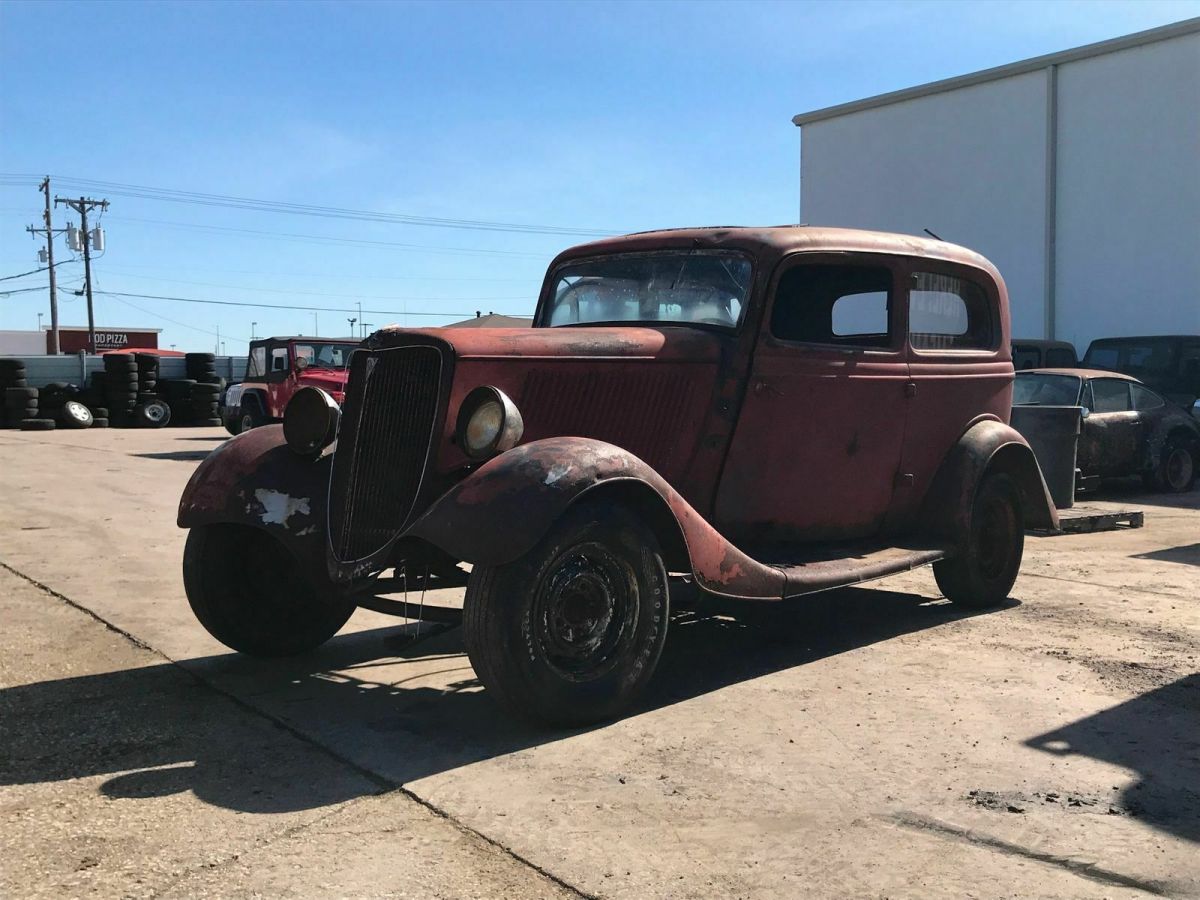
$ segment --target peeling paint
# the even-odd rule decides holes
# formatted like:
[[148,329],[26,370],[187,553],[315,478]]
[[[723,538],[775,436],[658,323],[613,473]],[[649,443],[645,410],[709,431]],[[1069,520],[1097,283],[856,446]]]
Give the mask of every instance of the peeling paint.
[[310,502],[308,498],[294,498],[283,492],[259,488],[253,494],[263,509],[261,516],[262,524],[271,525],[279,525],[286,528],[288,519],[298,513],[304,515],[310,515]]
[[570,464],[558,464],[551,467],[543,483],[549,486],[560,480],[568,474],[572,467]]

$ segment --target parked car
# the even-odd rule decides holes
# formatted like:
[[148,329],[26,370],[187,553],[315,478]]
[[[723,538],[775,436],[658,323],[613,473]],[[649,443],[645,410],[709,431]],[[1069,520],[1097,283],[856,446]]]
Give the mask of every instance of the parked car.
[[1078,359],[1074,345],[1065,341],[1034,339],[1014,339],[1011,344],[1013,365],[1017,371],[1046,367],[1057,368],[1078,366]]
[[285,411],[296,391],[305,386],[317,387],[327,392],[336,402],[341,403],[344,397],[348,357],[360,343],[352,339],[334,339],[296,336],[268,338],[251,342],[247,362],[246,375],[243,381],[229,386],[222,400],[221,417],[226,428],[233,436],[247,430],[282,420]]
[[1084,367],[1107,371],[1120,372],[1134,377],[1167,399],[1187,409],[1193,409],[1200,398],[1200,335],[1169,335],[1163,336],[1107,338],[1092,340],[1081,363]]
[[466,650],[480,680],[511,711],[551,722],[592,722],[622,712],[653,674],[669,626],[669,573],[687,577],[708,596],[749,604],[775,603],[929,564],[949,601],[975,609],[1004,601],[1020,568],[1025,527],[1056,528],[1057,518],[1030,446],[1006,423],[1013,402],[1008,300],[1002,278],[983,256],[945,242],[842,229],[779,227],[674,230],[607,239],[564,251],[547,270],[532,329],[381,329],[353,354],[342,414],[311,387],[297,393],[281,427],[258,428],[227,442],[200,464],[181,498],[178,523],[190,531],[182,564],[187,595],[198,618],[220,642],[249,654],[272,655],[307,651],[334,635],[358,604],[386,610],[387,594],[471,564],[463,615]]
[[1084,410],[1077,452],[1077,468],[1084,478],[1141,475],[1149,488],[1183,493],[1193,488],[1200,457],[1200,425],[1186,412],[1134,378],[1120,373],[1066,368],[1034,370],[1016,373],[1013,403],[1017,405],[1081,406]]

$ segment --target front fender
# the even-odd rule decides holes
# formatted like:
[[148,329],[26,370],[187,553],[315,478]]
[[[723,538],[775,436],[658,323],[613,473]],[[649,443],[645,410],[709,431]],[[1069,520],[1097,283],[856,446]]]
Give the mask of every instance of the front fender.
[[192,475],[180,499],[176,524],[183,528],[225,523],[249,525],[272,533],[316,574],[324,575],[326,506],[332,455],[327,451],[316,459],[306,459],[292,452],[285,444],[282,425],[270,425],[247,431],[223,443],[207,456]]
[[645,512],[655,517],[661,542],[681,539],[687,564],[699,585],[709,592],[731,597],[776,600],[782,597],[784,578],[780,570],[757,563],[727,541],[651,467],[628,451],[601,441],[575,437],[557,437],[524,444],[493,458],[442,496],[411,527],[407,534],[427,541],[456,558],[473,564],[500,565],[529,553],[565,510],[580,499],[610,489],[639,504],[650,501]]
[[1033,452],[1025,438],[1010,426],[995,420],[981,420],[967,429],[941,465],[924,500],[919,521],[923,531],[942,541],[957,543],[967,531],[975,492],[981,479],[992,472],[1003,472],[1010,475],[1017,484],[1022,496],[1025,528],[1055,531],[1059,528],[1057,512]]

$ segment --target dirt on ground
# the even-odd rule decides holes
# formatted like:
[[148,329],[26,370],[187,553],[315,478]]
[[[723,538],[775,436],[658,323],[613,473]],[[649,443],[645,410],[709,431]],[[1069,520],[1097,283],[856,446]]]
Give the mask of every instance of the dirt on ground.
[[[0,891],[1,896],[610,897],[1028,897],[1200,896],[1200,495],[1145,495],[1138,484],[1110,484],[1088,505],[1145,510],[1145,527],[1088,535],[1027,538],[1025,566],[1008,605],[982,614],[957,609],[940,598],[928,569],[810,598],[767,620],[676,609],[659,671],[645,700],[627,718],[601,727],[568,731],[534,728],[509,721],[480,689],[464,653],[460,632],[359,611],[339,636],[310,656],[267,663],[233,654],[206,635],[187,607],[179,573],[184,533],[174,526],[175,504],[192,469],[224,436],[211,428],[0,434]],[[429,599],[460,604],[461,590]]]

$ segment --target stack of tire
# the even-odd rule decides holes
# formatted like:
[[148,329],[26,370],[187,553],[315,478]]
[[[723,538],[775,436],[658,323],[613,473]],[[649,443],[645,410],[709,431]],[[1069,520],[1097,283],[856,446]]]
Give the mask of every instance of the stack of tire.
[[217,374],[215,368],[215,355],[210,353],[187,353],[185,357],[185,366],[188,378],[196,383],[190,388],[190,402],[192,417],[192,424],[200,426],[222,426],[219,411],[220,394],[223,387],[223,380]]
[[133,413],[138,404],[139,396],[139,373],[135,355],[120,353],[110,353],[103,356],[105,372],[102,381],[111,424],[115,427],[131,427],[134,423]]
[[167,379],[159,382],[159,394],[162,400],[167,403],[170,409],[170,425],[175,426],[188,426],[193,424],[192,387],[197,383],[192,379]]
[[40,417],[48,419],[53,419],[59,427],[77,429],[96,427],[108,427],[107,408],[97,405],[94,400],[90,405],[84,401],[89,396],[73,384],[56,382],[44,385],[39,390],[38,404]]
[[[3,403],[0,407],[0,427],[17,428],[20,420],[10,415],[8,396],[8,389],[13,388],[23,389],[27,387],[26,372],[23,360],[17,359],[0,359],[0,399]],[[22,399],[19,405],[23,408],[27,403]],[[18,399],[14,396],[14,402]],[[34,412],[36,417],[36,408]]]
[[4,416],[7,427],[30,431],[35,430],[53,430],[56,424],[54,419],[41,417],[39,410],[38,389],[26,387],[9,387],[4,389]]
[[159,370],[160,362],[157,354],[147,353],[134,353],[139,380],[137,403],[133,415],[135,424],[142,427],[162,427],[168,424],[172,417],[172,410],[168,403],[164,402],[160,391]]

